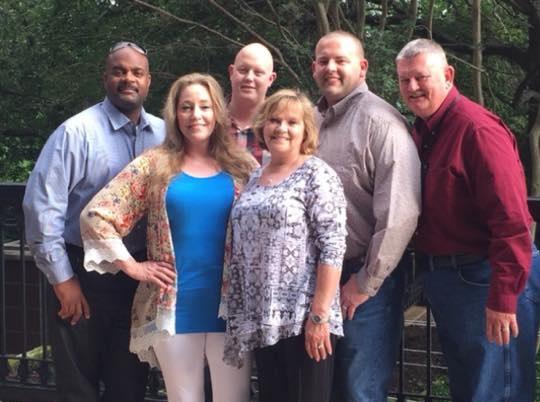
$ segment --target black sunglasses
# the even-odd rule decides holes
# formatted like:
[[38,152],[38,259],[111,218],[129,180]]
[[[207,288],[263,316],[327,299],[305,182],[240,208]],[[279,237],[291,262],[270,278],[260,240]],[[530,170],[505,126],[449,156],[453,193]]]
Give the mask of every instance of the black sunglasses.
[[113,53],[121,49],[129,47],[141,54],[146,55],[147,55],[147,50],[142,47],[132,42],[125,41],[121,41],[113,45],[109,50],[109,54]]

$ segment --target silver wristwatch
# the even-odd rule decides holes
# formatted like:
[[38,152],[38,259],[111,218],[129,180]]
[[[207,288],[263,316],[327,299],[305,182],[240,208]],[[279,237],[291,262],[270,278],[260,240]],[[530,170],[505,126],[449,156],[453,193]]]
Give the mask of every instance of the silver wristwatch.
[[324,324],[329,322],[329,317],[327,316],[319,315],[312,312],[309,313],[309,318],[312,323],[318,325]]

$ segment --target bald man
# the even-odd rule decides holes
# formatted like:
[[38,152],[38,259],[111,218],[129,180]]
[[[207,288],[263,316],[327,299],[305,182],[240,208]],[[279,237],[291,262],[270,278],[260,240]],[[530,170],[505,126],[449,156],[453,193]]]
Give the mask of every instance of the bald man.
[[231,86],[231,96],[229,106],[229,114],[231,121],[231,133],[240,147],[248,149],[258,161],[262,164],[263,152],[258,145],[251,128],[252,120],[259,105],[264,101],[267,91],[276,78],[276,74],[273,70],[273,59],[269,50],[263,45],[259,43],[253,43],[243,47],[236,55],[234,63],[230,65],[228,69]]
[[[45,275],[52,287],[51,327],[58,402],[141,402],[145,395],[148,367],[129,351],[131,307],[137,282],[122,273],[116,275],[87,272],[83,267],[83,253],[79,222],[81,211],[93,196],[128,163],[147,148],[160,144],[164,138],[165,130],[163,120],[145,112],[143,105],[151,83],[148,58],[144,49],[133,42],[119,42],[110,49],[106,58],[103,82],[106,95],[104,100],[72,117],[57,128],[48,139],[29,178],[23,203],[27,241],[38,267]],[[124,242],[136,259],[145,259],[145,232],[140,224]],[[100,381],[104,386],[104,392],[100,396]]]

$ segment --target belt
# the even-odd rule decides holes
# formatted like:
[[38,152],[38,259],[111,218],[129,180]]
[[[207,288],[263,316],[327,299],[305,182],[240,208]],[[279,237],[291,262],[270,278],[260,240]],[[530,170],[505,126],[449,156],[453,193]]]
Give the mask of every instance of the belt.
[[463,254],[441,255],[429,255],[418,252],[416,254],[416,259],[420,264],[424,265],[431,270],[437,269],[452,268],[456,268],[463,266],[479,263],[487,258],[486,256],[471,254]]

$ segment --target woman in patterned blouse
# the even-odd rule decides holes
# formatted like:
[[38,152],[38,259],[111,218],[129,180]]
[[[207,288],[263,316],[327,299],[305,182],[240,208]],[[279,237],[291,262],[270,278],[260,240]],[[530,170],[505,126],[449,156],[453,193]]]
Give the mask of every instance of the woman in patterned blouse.
[[242,364],[243,354],[255,350],[261,402],[329,402],[333,369],[332,353],[336,336],[342,335],[342,318],[339,302],[338,286],[345,247],[345,200],[341,183],[336,173],[323,161],[312,155],[317,147],[318,136],[314,121],[313,106],[304,94],[292,90],[281,90],[268,98],[257,114],[253,127],[260,145],[270,153],[271,158],[268,164],[254,172],[231,212],[233,243],[227,295],[227,327],[225,359],[229,364]]
[[[233,201],[255,164],[253,158],[235,147],[228,135],[226,107],[219,84],[209,75],[193,73],[179,78],[171,87],[163,111],[167,133],[163,145],[148,151],[132,162],[102,190],[98,193],[81,214],[81,228],[85,251],[85,267],[89,270],[116,273],[119,269],[140,282],[133,303],[130,348],[142,360],[161,367],[166,384],[168,400],[172,402],[204,402],[204,365],[206,359],[210,368],[214,402],[248,402],[250,397],[250,364],[240,369],[223,364],[225,322],[218,317],[229,214]],[[144,214],[148,214],[147,236],[148,262],[135,262],[121,241]]]

